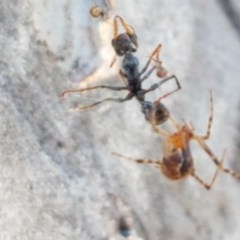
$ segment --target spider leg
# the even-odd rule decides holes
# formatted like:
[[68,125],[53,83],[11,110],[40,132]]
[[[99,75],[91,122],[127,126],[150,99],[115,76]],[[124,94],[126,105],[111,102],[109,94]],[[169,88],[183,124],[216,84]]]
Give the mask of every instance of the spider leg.
[[202,135],[201,138],[205,140],[209,139],[209,138],[211,134],[211,130],[213,119],[213,99],[212,92],[210,89],[210,113],[208,121],[208,125],[206,133],[203,137]]
[[174,125],[179,132],[181,130],[181,126],[178,124],[177,123],[175,119],[174,119],[172,115],[169,115],[169,118],[171,122],[173,125],[173,127]]
[[129,157],[127,157],[121,154],[114,152],[112,152],[112,154],[119,157],[127,160],[134,161],[141,164],[149,164],[153,165],[158,166],[158,167],[162,165],[162,162],[157,160],[145,159],[136,159]]
[[203,149],[209,156],[216,165],[220,165],[220,163],[216,156],[214,154],[204,141],[202,138],[196,135],[192,137],[199,143],[199,144]]
[[218,164],[215,172],[210,183],[211,184],[208,184],[201,179],[198,175],[196,175],[194,171],[191,174],[196,180],[208,190],[210,190],[213,185],[215,182],[218,174],[221,169],[222,171],[222,163],[223,163],[226,151],[224,151],[220,161],[219,164],[219,166]]
[[197,140],[199,144],[209,156],[212,160],[217,166],[220,165],[221,165],[221,169],[224,172],[229,174],[233,177],[239,180],[240,180],[240,174],[235,172],[232,170],[223,166],[221,164],[217,158],[213,153],[209,147],[207,145],[202,138],[198,136],[194,136],[194,140],[195,139]]
[[75,112],[83,110],[89,109],[100,104],[108,101],[121,102],[127,101],[133,98],[133,96],[130,92],[125,98],[113,98],[109,97],[102,100],[96,102],[89,105],[83,106],[79,106],[74,108],[70,108],[70,111]]
[[66,95],[70,93],[80,93],[86,91],[95,89],[99,89],[103,88],[104,89],[108,89],[116,91],[124,90],[128,90],[128,88],[126,87],[120,87],[105,85],[100,85],[96,86],[90,87],[78,89],[68,89],[62,92],[61,95],[62,98],[65,98]]

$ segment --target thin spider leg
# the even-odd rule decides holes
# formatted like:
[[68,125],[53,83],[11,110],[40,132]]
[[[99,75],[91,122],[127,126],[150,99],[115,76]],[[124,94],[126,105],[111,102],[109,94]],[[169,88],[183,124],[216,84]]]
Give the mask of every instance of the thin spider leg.
[[191,176],[193,177],[202,185],[208,190],[210,190],[210,188],[211,186],[202,180],[199,176],[194,173],[192,173]]
[[170,137],[170,135],[167,131],[161,130],[163,129],[158,128],[156,124],[152,124],[152,127],[155,132],[162,136],[166,138]]
[[214,154],[204,141],[202,138],[197,135],[195,135],[194,134],[193,139],[195,139],[203,149],[209,156],[216,165],[220,165],[220,163],[216,156]]
[[189,121],[188,124],[190,127],[191,131],[194,131],[195,129],[195,127],[191,121]]
[[220,168],[221,167],[218,167],[214,175],[210,184],[208,184],[202,180],[199,176],[194,173],[191,174],[192,178],[193,177],[202,185],[208,190],[210,190],[215,181]]
[[[195,130],[195,128],[192,122],[191,121],[187,121],[183,118],[182,120],[185,126],[186,126],[191,130],[189,131],[194,132]],[[201,137],[200,135],[199,137]]]
[[86,110],[98,105],[105,102],[109,101],[120,102],[124,102],[129,100],[133,98],[133,96],[130,92],[125,98],[113,98],[109,97],[102,100],[96,102],[89,105],[83,106],[79,106],[74,108],[70,108],[70,111],[75,112],[83,110]]
[[201,184],[208,190],[210,190],[213,185],[215,182],[218,174],[221,169],[222,171],[222,164],[224,160],[226,151],[224,151],[222,155],[221,159],[219,163],[221,164],[217,165],[216,171],[215,172],[210,183],[210,184],[205,183],[199,176],[194,173],[196,172],[192,172],[191,175]]
[[170,76],[162,80],[163,81],[165,82],[161,82],[161,83],[160,85],[167,81],[171,79],[174,79],[176,81],[177,87],[175,90],[171,91],[168,93],[162,96],[155,101],[158,101],[159,102],[163,99],[176,92],[181,89],[181,87],[180,83],[175,75],[171,75],[173,76]]
[[211,133],[211,129],[213,120],[213,99],[212,92],[210,89],[210,113],[208,121],[208,125],[206,133],[203,137],[202,135],[201,138],[205,140],[209,139]]
[[112,154],[119,157],[127,160],[134,161],[141,164],[149,164],[159,166],[163,165],[162,164],[162,162],[157,160],[145,159],[136,159],[129,157],[123,155],[115,152],[112,152]]
[[235,172],[232,170],[228,168],[222,166],[221,169],[222,171],[229,174],[233,177],[239,180],[240,180],[240,174]]
[[[204,142],[202,138],[198,136],[194,136],[194,140],[195,139],[197,140],[199,144],[209,156],[216,165],[221,165],[221,164],[217,158],[212,152],[205,142]],[[235,178],[239,180],[240,180],[240,174],[235,172],[232,170],[223,166],[221,166],[221,170],[224,172],[229,174]]]
[[174,119],[172,115],[169,115],[169,119],[174,127],[179,131],[181,130],[181,126],[178,124],[177,123],[175,119]]
[[97,89],[108,89],[116,91],[124,90],[128,90],[128,88],[126,87],[113,86],[107,85],[100,85],[96,86],[90,87],[78,89],[68,89],[64,91],[61,93],[61,97],[64,98],[67,94],[72,93],[79,93],[90,90]]

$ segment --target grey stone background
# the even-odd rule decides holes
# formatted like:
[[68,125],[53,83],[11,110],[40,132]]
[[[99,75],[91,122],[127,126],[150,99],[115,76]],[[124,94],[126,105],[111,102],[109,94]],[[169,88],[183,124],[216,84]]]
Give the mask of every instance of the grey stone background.
[[[110,45],[112,34],[112,23],[92,19],[89,15],[89,8],[95,3],[104,7],[105,2],[97,1],[71,0],[53,0],[49,1],[35,0],[1,0],[0,5],[0,108],[1,112],[0,117],[0,240],[19,239],[23,240],[74,239],[82,240],[125,239],[118,228],[121,220],[127,221],[130,235],[129,239],[157,240],[162,239],[240,239],[240,182],[224,173],[220,174],[212,190],[207,191],[192,178],[176,182],[166,179],[157,169],[121,160],[111,155],[112,150],[129,156],[161,159],[161,138],[154,133],[141,114],[138,103],[134,100],[123,104],[107,103],[88,111],[73,114],[67,110],[74,104],[103,98],[113,93],[102,91],[95,91],[82,96],[71,96],[64,102],[58,97],[63,89],[80,85],[102,83],[121,84],[117,73],[121,63],[120,58],[112,70],[108,67],[114,53]],[[192,122],[200,134],[205,132],[209,111],[209,89],[213,89],[214,103],[214,119],[211,139],[207,142],[215,154],[220,157],[224,148],[228,149],[224,164],[240,172],[239,160],[239,136],[240,70],[238,62],[240,58],[240,3],[236,0],[212,0],[208,1],[172,0],[128,1],[112,1],[113,14],[117,13],[135,28],[139,38],[139,49],[137,55],[143,67],[154,47],[159,43],[163,43],[162,59],[169,72],[177,75],[184,89],[163,101],[178,121],[185,119]],[[199,146],[193,143],[192,148],[198,174],[208,182],[216,167]],[[148,97],[155,99],[161,92],[157,91]],[[156,77],[151,77],[145,84],[156,82]],[[79,80],[86,77],[90,78],[87,83]]]

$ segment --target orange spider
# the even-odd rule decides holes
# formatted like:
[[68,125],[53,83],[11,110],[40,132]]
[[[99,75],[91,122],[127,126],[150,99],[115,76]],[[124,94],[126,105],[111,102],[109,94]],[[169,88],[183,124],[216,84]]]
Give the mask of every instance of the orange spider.
[[[208,138],[209,140],[213,117],[213,103],[212,94],[210,90],[210,97],[211,107],[210,114],[208,122],[208,126],[206,134],[202,136],[195,134],[194,129],[190,124],[185,123],[181,125],[176,124],[174,120],[171,118],[173,123],[176,128],[176,133],[171,134],[162,130],[158,128],[155,122],[155,118],[153,116],[151,121],[153,130],[164,138],[163,149],[163,156],[162,160],[157,161],[149,159],[135,159],[128,157],[122,155],[118,153],[112,153],[115,155],[122,158],[130,160],[136,161],[137,163],[150,164],[154,165],[161,170],[164,175],[168,178],[173,180],[177,180],[182,179],[188,176],[192,176],[202,185],[207,189],[211,188],[215,181],[219,170],[221,170],[229,174],[240,181],[240,175],[222,165],[225,153],[225,150],[220,161],[218,159],[211,150],[205,142]],[[191,153],[190,145],[189,144],[191,140],[196,140],[201,147],[209,156],[215,164],[216,164],[217,168],[209,185],[204,181],[197,175],[195,171],[193,159]]]

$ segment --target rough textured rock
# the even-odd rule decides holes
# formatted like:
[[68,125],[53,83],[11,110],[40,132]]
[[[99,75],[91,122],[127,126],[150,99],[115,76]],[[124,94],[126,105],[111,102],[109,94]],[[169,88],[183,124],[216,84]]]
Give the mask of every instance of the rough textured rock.
[[[23,240],[54,239],[124,239],[120,232],[125,220],[130,228],[130,239],[239,239],[240,211],[240,182],[223,173],[218,178],[212,190],[207,191],[192,178],[177,182],[172,182],[162,176],[156,169],[121,160],[111,155],[112,150],[129,156],[161,159],[161,138],[152,132],[142,115],[138,104],[135,100],[122,104],[105,104],[95,109],[79,113],[71,113],[67,110],[72,104],[89,99],[100,99],[109,95],[107,91],[98,91],[79,97],[73,97],[62,103],[59,97],[60,92],[67,87],[78,87],[80,80],[88,75],[90,84],[98,82],[121,83],[117,74],[121,60],[112,69],[108,69],[113,53],[110,44],[112,33],[111,24],[93,19],[88,14],[92,1],[77,0],[29,1],[10,0],[0,2],[0,72],[0,107],[1,111],[0,122],[1,143],[0,148],[0,179],[0,239],[19,239]],[[216,155],[220,157],[224,148],[227,149],[226,165],[240,172],[239,161],[239,81],[240,69],[236,61],[240,58],[239,30],[240,18],[240,5],[238,1],[207,1],[174,0],[128,1],[111,1],[115,11],[134,27],[139,37],[139,49],[137,53],[142,66],[147,60],[147,56],[158,43],[163,43],[162,59],[170,72],[177,74],[184,89],[164,101],[177,120],[185,119],[191,121],[200,134],[205,132],[209,111],[209,89],[213,89],[214,101],[214,119],[211,139],[207,142]],[[216,167],[198,145],[192,144],[197,172],[208,182]],[[159,95],[160,91],[151,95],[152,100]],[[153,83],[157,79],[153,77],[146,82]],[[97,2],[104,7],[104,2]]]

